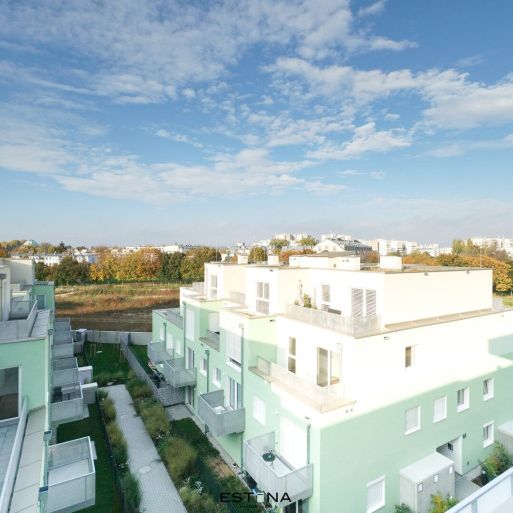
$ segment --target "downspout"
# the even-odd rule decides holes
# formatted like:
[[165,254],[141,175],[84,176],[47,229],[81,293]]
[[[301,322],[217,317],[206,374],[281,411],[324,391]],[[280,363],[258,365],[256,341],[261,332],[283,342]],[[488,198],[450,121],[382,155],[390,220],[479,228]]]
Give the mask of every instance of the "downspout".
[[186,356],[186,303],[182,301],[183,313],[183,353],[184,359]]
[[[210,362],[209,364],[210,356],[210,350],[207,349],[205,352],[206,357],[207,361],[207,374],[206,379],[207,377],[207,386],[206,390],[207,394],[209,392],[210,374]],[[208,432],[208,427],[206,423],[205,426],[204,433],[207,434]]]
[[[244,325],[239,323],[239,327],[241,330],[241,398],[240,400],[242,409],[244,406],[244,383],[245,357],[244,359],[245,354],[245,350]],[[240,453],[240,459],[241,465],[240,463],[241,472],[243,469],[243,438],[244,436],[242,432],[241,436]]]

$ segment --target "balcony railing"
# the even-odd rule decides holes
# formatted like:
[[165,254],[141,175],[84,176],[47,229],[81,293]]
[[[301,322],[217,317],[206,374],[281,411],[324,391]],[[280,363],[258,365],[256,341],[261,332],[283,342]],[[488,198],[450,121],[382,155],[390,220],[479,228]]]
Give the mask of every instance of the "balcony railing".
[[232,409],[224,406],[224,390],[217,390],[212,392],[206,393],[199,396],[198,407],[198,415],[215,436],[223,436],[235,433],[240,433],[244,431],[245,427],[245,408]]
[[71,384],[79,381],[78,365],[77,358],[71,357],[69,358],[65,358],[54,360],[52,363],[53,370],[52,385],[53,387]]
[[54,333],[53,341],[54,345],[56,344],[69,343],[73,341],[71,331],[67,330],[66,331],[62,330],[64,331],[59,331]]
[[13,320],[18,319],[26,319],[30,313],[31,310],[34,303],[34,301],[28,300],[19,300],[11,299],[10,304],[10,311],[9,318]]
[[58,344],[54,344],[52,348],[52,356],[53,360],[56,360],[64,358],[72,358],[74,355],[74,345],[72,341],[71,342]]
[[207,344],[208,345],[215,350],[218,351],[220,350],[220,333],[209,330],[206,331],[206,336],[204,337],[200,337],[200,341]]
[[178,308],[170,308],[162,311],[165,318],[180,329],[183,329],[183,319],[180,314],[180,309]]
[[245,306],[246,304],[246,295],[243,293],[235,291],[230,291],[229,296],[229,298],[230,302],[231,302]]
[[48,495],[46,507],[47,513],[71,513],[95,505],[95,469],[91,442],[89,436],[67,442],[49,446],[48,451]]
[[[278,498],[277,505],[282,507],[291,503],[287,500],[281,504],[280,500],[286,493],[292,502],[310,497],[313,492],[313,466],[309,464],[296,469],[275,451],[275,438],[274,431],[266,434],[243,442],[244,462],[245,469],[257,483],[261,490]],[[264,454],[267,459],[273,459],[269,462],[264,460]]]
[[169,360],[172,358],[171,354],[167,351],[164,342],[150,342],[147,347],[147,354],[148,358],[154,365],[162,363],[167,360]]
[[330,411],[352,402],[343,397],[340,392],[341,384],[336,385],[331,389],[327,387],[321,387],[311,383],[282,367],[257,356],[257,365],[249,369],[267,381],[275,384],[298,399],[308,404],[321,412],[325,412]]
[[38,314],[37,303],[38,302],[34,301],[30,303],[32,305],[28,314],[22,318],[0,321],[0,340],[18,339],[23,338],[30,337],[36,319]]
[[336,331],[353,336],[364,336],[381,330],[381,320],[380,316],[353,317],[344,316],[326,311],[313,308],[306,308],[301,306],[288,304],[285,308],[285,312],[286,316],[298,321],[310,324],[326,329]]
[[163,367],[163,372],[167,382],[176,388],[180,388],[188,386],[195,386],[197,381],[197,368],[185,368],[185,358],[181,358],[175,358],[164,362]]
[[66,331],[71,329],[70,323],[70,319],[68,318],[56,318],[54,321],[54,331],[57,332],[62,331]]
[[84,416],[84,401],[80,383],[75,383],[54,387],[52,392],[51,415],[51,419],[53,423],[58,424],[69,422],[82,419]]

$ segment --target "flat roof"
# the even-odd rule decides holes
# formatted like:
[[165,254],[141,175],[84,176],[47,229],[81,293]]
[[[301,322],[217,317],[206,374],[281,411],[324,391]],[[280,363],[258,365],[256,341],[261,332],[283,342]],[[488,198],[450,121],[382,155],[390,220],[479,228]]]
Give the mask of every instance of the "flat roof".
[[437,452],[434,452],[428,456],[400,470],[400,475],[404,477],[413,483],[419,483],[449,467],[455,464],[453,461],[445,456]]

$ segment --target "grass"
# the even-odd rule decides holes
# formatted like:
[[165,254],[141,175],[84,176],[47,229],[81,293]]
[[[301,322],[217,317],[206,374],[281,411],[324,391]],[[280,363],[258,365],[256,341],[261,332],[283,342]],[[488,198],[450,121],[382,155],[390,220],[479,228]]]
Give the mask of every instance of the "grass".
[[130,367],[121,350],[119,344],[103,344],[87,342],[84,347],[88,363],[93,366],[93,381],[98,382],[99,386],[103,386],[110,382],[123,383],[127,380]]
[[115,484],[115,475],[111,466],[108,449],[104,435],[100,413],[96,404],[89,405],[90,417],[76,422],[64,424],[58,427],[57,438],[58,443],[88,436],[94,441],[98,458],[95,462],[96,474],[96,505],[83,510],[80,510],[84,513],[122,513],[121,501],[118,490]]
[[149,360],[147,356],[147,345],[129,345],[129,348],[136,357],[141,365],[149,376],[153,375],[153,371],[148,367]]
[[175,307],[179,304],[179,284],[147,283],[133,283],[131,284],[97,284],[74,286],[58,287],[56,291],[56,315],[70,317],[73,329],[84,328],[101,330],[128,331],[151,331],[151,309]]

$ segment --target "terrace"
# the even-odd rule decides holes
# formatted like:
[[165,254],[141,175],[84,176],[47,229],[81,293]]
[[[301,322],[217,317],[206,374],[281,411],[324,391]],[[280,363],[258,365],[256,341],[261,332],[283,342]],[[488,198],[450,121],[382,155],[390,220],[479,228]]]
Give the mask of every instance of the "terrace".
[[188,386],[195,386],[197,381],[197,368],[186,368],[185,363],[185,357],[181,358],[174,358],[163,363],[163,373],[167,382],[176,388],[180,388]]
[[51,413],[51,417],[52,423],[57,424],[75,421],[84,418],[84,408],[86,408],[82,391],[82,387],[80,383],[77,382],[54,387],[52,392]]
[[198,414],[200,418],[215,436],[225,436],[230,434],[243,432],[245,428],[245,408],[233,409],[225,406],[224,401],[224,390],[217,390],[215,391],[206,393],[199,396],[198,407]]

